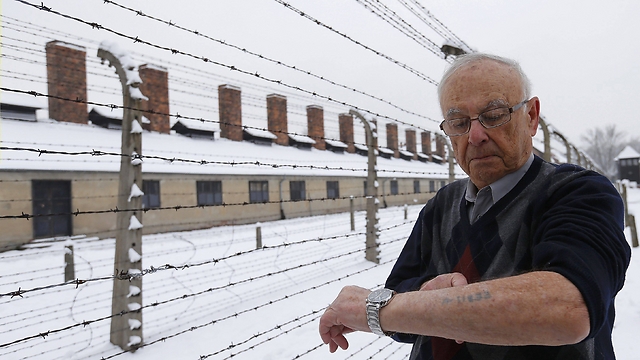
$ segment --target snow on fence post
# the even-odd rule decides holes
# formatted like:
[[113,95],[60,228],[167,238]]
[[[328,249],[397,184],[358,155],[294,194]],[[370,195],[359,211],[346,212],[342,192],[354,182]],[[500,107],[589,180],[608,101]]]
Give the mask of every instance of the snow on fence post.
[[73,247],[73,243],[69,240],[65,243],[64,252],[65,269],[64,280],[66,282],[75,280],[74,252]]
[[376,162],[377,156],[377,126],[375,121],[369,121],[363,117],[360,113],[352,109],[349,113],[359,118],[362,122],[364,126],[367,139],[368,153],[368,169],[366,193],[366,217],[367,221],[366,228],[366,239],[365,256],[366,260],[376,263],[380,261],[379,257],[378,236],[379,236],[378,213],[379,201],[377,197],[379,184],[377,177],[377,166]]
[[103,62],[108,61],[110,66],[114,66],[123,88],[123,108],[121,153],[129,155],[121,157],[118,200],[118,207],[116,230],[116,242],[114,266],[115,275],[112,298],[112,314],[122,314],[111,319],[110,341],[124,350],[134,352],[142,343],[142,257],[142,211],[136,209],[142,209],[142,156],[142,129],[140,125],[141,115],[141,100],[148,100],[138,88],[142,81],[138,72],[138,64],[133,61],[129,55],[113,43],[102,42],[99,47],[97,55]]

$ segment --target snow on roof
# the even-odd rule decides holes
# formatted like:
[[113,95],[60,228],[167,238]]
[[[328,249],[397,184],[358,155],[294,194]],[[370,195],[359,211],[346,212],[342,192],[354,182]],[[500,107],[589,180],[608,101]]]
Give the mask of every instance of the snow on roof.
[[61,46],[76,50],[86,52],[86,48],[82,46],[57,40],[56,41],[52,41],[51,43],[58,46]]
[[[248,141],[233,141],[222,138],[217,141],[198,142],[188,137],[150,132],[144,132],[142,154],[196,161],[218,161],[230,164],[203,165],[181,161],[171,162],[159,159],[143,158],[142,170],[146,173],[261,175],[338,176],[366,176],[368,158],[355,154],[324,151],[313,148],[304,151],[294,147],[282,146],[265,147]],[[28,122],[5,119],[2,124],[3,145],[71,152],[97,151],[121,153],[121,132],[103,128],[95,125],[79,124],[51,121]],[[34,170],[119,172],[120,156],[106,156],[47,154],[40,155],[36,152],[5,150],[0,152],[0,170]],[[402,161],[395,159],[378,158],[377,165],[381,175],[411,178],[421,178],[448,179],[448,168],[440,164]],[[344,168],[346,170],[324,170],[317,168],[304,168],[312,165],[316,167]],[[296,165],[296,168],[284,166],[274,167],[273,164],[284,165]],[[460,170],[456,169],[457,176],[464,176]],[[243,162],[252,163],[247,165],[237,164]],[[348,169],[363,169],[355,172]],[[256,161],[264,165],[256,166]],[[254,129],[245,129],[254,133]]]
[[627,145],[618,155],[614,160],[625,159],[636,158],[640,158],[640,153],[637,152],[634,148],[629,145]]
[[348,146],[348,145],[341,141],[325,139],[325,142],[331,146],[335,147],[336,148],[347,148]]
[[90,109],[95,112],[101,116],[112,119],[122,120],[123,118],[123,109],[121,108],[114,108],[112,109],[101,106],[95,106]]
[[394,154],[394,150],[392,150],[387,148],[379,147],[379,152],[387,154]]
[[197,130],[206,131],[210,131],[215,132],[213,131],[219,130],[218,129],[214,123],[210,122],[203,122],[194,120],[186,119],[183,119],[176,121],[176,123],[180,122],[182,125],[190,129]]
[[399,153],[405,156],[409,157],[413,157],[414,153],[410,152],[406,150],[399,150]]
[[256,137],[268,139],[273,139],[273,140],[277,139],[277,136],[270,132],[265,130],[250,128],[244,128],[243,130],[250,135]]
[[289,138],[299,143],[316,144],[316,141],[307,136],[302,135],[288,134]]
[[46,101],[45,103],[44,99],[29,95],[20,93],[2,91],[0,94],[0,102],[3,104],[13,105],[25,107],[34,109],[38,109],[47,108]]
[[356,149],[364,151],[368,151],[368,147],[365,145],[358,144],[354,144],[354,146]]
[[419,155],[417,156],[424,159],[428,159],[429,157],[430,156],[421,152],[420,152],[416,155]]

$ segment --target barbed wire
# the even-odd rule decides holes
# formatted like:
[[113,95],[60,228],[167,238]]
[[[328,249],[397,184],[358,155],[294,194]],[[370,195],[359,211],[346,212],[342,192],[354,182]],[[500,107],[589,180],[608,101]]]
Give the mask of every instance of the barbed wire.
[[413,4],[417,6],[423,13],[436,22],[449,36],[446,36],[443,34],[432,24],[429,21],[412,10],[408,5],[405,0],[397,0],[401,3],[411,11],[424,22],[435,31],[439,33],[444,38],[453,42],[465,48],[467,52],[474,52],[472,48],[466,44],[463,40],[454,33],[427,9],[417,0],[410,0]]
[[434,85],[438,85],[438,82],[419,71],[374,49],[351,37],[346,34],[339,31],[304,12],[296,8],[290,4],[282,0],[274,0],[286,8],[292,11],[316,24],[329,30],[375,54],[409,71],[420,78]]
[[[72,99],[60,96],[40,93],[33,90],[24,90],[2,87],[0,87],[0,90],[9,92],[18,93],[39,97],[50,98],[77,103],[86,103],[84,104],[104,107],[113,110],[117,109],[137,111],[144,114],[152,114],[168,116],[178,119],[183,119],[194,120],[203,123],[212,123],[229,126],[237,127],[241,127],[244,129],[250,129],[297,136],[307,137],[307,135],[298,133],[279,130],[270,130],[266,128],[246,125],[233,124],[218,120],[211,120],[200,117],[196,117],[169,113],[165,113],[151,109],[144,110],[122,105],[109,104],[86,100],[80,98]],[[323,140],[328,140],[340,142],[342,141],[338,139],[328,138],[323,136],[317,138]],[[360,145],[367,146],[364,143],[353,142],[354,145]],[[24,0],[15,0],[19,2]]]
[[[43,286],[23,290],[21,287],[16,291],[0,293],[0,299],[7,296],[11,298],[18,297],[22,298],[23,294],[50,289],[63,286],[74,285],[78,286],[84,283],[116,279],[128,281],[161,271],[170,270],[184,270],[205,265],[214,264],[233,258],[255,252],[281,248],[313,242],[318,242],[364,235],[364,232],[359,232],[326,237],[320,237],[312,239],[307,239],[290,243],[285,242],[277,245],[265,245],[261,248],[242,251],[226,256],[189,264],[177,265],[166,264],[156,267],[152,266],[146,269],[142,269],[140,273],[134,274],[129,274],[122,270],[113,275],[83,280],[79,279]],[[378,230],[383,231],[405,225],[410,222],[406,222]]]
[[[49,7],[45,6],[43,2],[39,5],[34,4],[24,0],[15,0],[20,3],[72,20],[88,25],[94,29],[103,30],[124,38],[131,40],[135,43],[139,43],[161,50],[167,51],[174,55],[181,55],[202,61],[207,64],[217,65],[246,75],[252,76],[271,83],[276,84],[295,90],[335,103],[368,113],[377,117],[382,118],[408,126],[421,129],[421,127],[360,107],[347,102],[338,100],[326,95],[321,94],[315,91],[304,89],[298,86],[287,83],[281,80],[272,79],[255,72],[244,70],[236,66],[222,63],[204,56],[192,54],[178,49],[156,44],[142,39],[138,36],[128,35],[94,22],[90,22],[80,18],[59,12]],[[439,123],[440,121],[430,118],[426,118],[435,123]]]
[[[385,265],[396,260],[392,259],[357,271],[325,282],[306,289],[301,290],[293,293],[264,303],[260,305],[237,312],[218,319],[213,320],[203,324],[197,325],[181,331],[155,340],[148,343],[144,343],[140,345],[140,348],[152,345],[156,343],[163,342],[167,340],[183,334],[189,332],[229,319],[238,317],[239,315],[260,309],[267,306],[289,299],[292,297],[311,291],[330,284],[335,283],[370,270],[379,266]],[[121,351],[121,352],[102,358],[106,360],[113,358],[120,355],[128,353],[128,351]]]
[[[340,87],[350,91],[355,92],[384,103],[393,107],[403,112],[430,120],[431,119],[423,115],[403,108],[386,100],[357,89],[342,84],[311,72],[292,65],[287,64],[282,61],[273,59],[269,57],[251,51],[223,40],[217,39],[198,31],[181,26],[174,22],[165,20],[148,14],[141,11],[123,5],[111,0],[99,0],[106,4],[110,4],[134,13],[139,16],[148,18],[155,21],[174,27],[178,29],[215,42],[224,46],[230,47],[261,59],[290,69],[329,83],[332,85]],[[432,84],[437,85],[434,80],[430,79]]]
[[306,317],[312,316],[314,317],[310,319],[282,332],[277,335],[268,338],[260,342],[235,353],[233,353],[224,359],[229,359],[240,354],[254,349],[258,346],[275,339],[301,327],[309,324],[317,320],[321,316],[313,316],[321,312],[325,310],[325,306],[323,308],[315,310],[311,312],[297,317],[284,323],[279,324],[272,328],[271,329],[259,332],[246,339],[236,343],[234,343],[223,349],[205,355],[201,355],[197,360],[203,360],[222,353],[226,351],[230,351],[233,349],[243,345],[268,333],[276,330],[280,330],[285,326],[301,320]]
[[425,35],[420,32],[407,22],[400,16],[396,12],[392,10],[383,3],[379,1],[361,0],[355,0],[374,14],[423,47],[438,57],[450,63],[453,62],[443,54],[439,46],[437,45]]

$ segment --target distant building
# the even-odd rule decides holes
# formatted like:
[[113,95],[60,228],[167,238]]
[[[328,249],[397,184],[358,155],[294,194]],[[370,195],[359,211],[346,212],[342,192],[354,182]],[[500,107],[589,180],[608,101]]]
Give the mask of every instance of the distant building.
[[640,154],[634,149],[630,146],[626,146],[615,159],[617,163],[618,171],[618,179],[627,179],[633,181],[640,182]]

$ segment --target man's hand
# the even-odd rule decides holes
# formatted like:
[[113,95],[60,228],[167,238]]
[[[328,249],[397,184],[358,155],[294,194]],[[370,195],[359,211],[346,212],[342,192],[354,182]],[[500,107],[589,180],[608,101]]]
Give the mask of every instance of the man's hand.
[[[452,287],[463,286],[469,284],[466,278],[463,274],[455,272],[457,273],[452,273],[442,274],[428,281],[421,285],[420,291],[426,291],[435,290]],[[455,340],[457,344],[462,344],[464,341],[459,340]]]
[[328,344],[331,353],[335,352],[338,348],[347,349],[349,345],[345,335],[354,331],[370,331],[367,323],[366,314],[366,299],[371,291],[367,289],[355,286],[348,286],[343,288],[339,295],[327,309],[320,320],[319,329],[320,336],[325,344]]
[[428,281],[421,285],[420,291],[435,290],[452,287],[463,286],[468,284],[466,277],[460,273],[448,273],[446,274],[442,274]]

